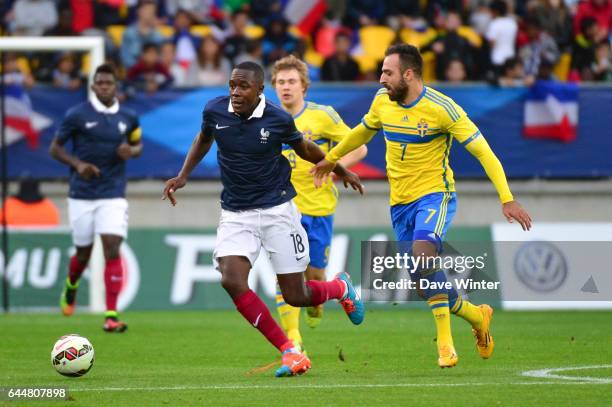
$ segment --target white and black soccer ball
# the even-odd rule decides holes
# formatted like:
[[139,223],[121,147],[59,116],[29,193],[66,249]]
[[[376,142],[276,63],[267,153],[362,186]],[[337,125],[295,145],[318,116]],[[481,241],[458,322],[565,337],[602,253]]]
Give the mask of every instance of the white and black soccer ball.
[[72,377],[77,377],[85,375],[92,367],[94,362],[94,349],[89,340],[76,334],[70,334],[61,337],[54,345],[51,352],[51,363],[55,370],[62,375]]

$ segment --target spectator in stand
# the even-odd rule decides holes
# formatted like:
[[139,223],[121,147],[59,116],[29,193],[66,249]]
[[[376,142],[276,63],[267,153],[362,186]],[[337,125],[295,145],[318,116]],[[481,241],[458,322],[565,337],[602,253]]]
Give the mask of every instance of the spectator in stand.
[[537,19],[544,30],[553,37],[559,48],[563,52],[570,50],[572,42],[572,22],[571,15],[563,0],[538,0],[535,6],[531,11],[531,15]]
[[266,32],[262,42],[263,50],[263,58],[265,66],[272,64],[277,60],[292,53],[296,48],[298,41],[293,35],[288,32],[288,23],[281,15],[271,16],[269,25],[266,29]]
[[471,77],[474,70],[474,57],[475,49],[465,37],[459,35],[457,31],[461,25],[461,16],[456,12],[452,11],[447,13],[444,23],[444,29],[431,44],[424,47],[421,52],[426,51],[431,49],[436,55],[436,76],[443,79],[451,61],[460,60],[466,77]]
[[428,0],[425,9],[425,16],[432,26],[438,26],[443,25],[438,21],[442,18],[449,12],[455,12],[461,15],[463,12],[463,0]]
[[231,72],[231,64],[223,55],[221,45],[212,35],[204,37],[198,50],[197,56],[193,64],[191,64],[187,72],[186,81],[186,85],[191,87],[206,86],[217,86],[226,85],[229,80]]
[[[60,221],[59,211],[56,205],[49,199],[43,196],[40,191],[39,181],[31,178],[25,178],[20,181],[18,193],[6,199],[5,203],[6,215],[6,224],[12,227],[55,226],[59,225]],[[0,222],[2,222],[4,210],[0,210]]]
[[535,79],[534,77],[526,77],[525,74],[522,61],[517,57],[509,58],[504,64],[501,75],[497,78],[497,85],[507,87],[518,86],[530,86],[534,83]]
[[[596,80],[601,74],[605,66],[605,60],[599,62],[596,54],[599,32],[598,22],[592,17],[586,17],[581,20],[581,28],[580,33],[576,36],[572,52],[572,69],[571,78],[575,80],[590,81]],[[605,40],[600,42],[606,42]]]
[[224,49],[226,57],[235,65],[235,59],[237,56],[246,52],[246,47],[248,40],[245,34],[245,30],[249,23],[249,17],[247,11],[239,10],[232,14],[231,19],[231,25],[225,34]]
[[161,34],[158,30],[158,20],[156,15],[157,7],[155,0],[141,0],[138,5],[137,12],[137,21],[125,29],[123,36],[120,53],[122,63],[126,69],[130,69],[137,61],[143,50],[143,45],[147,43],[156,44],[161,44],[163,38]]
[[589,17],[595,19],[597,23],[596,42],[601,41],[609,36],[612,30],[612,0],[586,0],[579,3],[574,19],[574,33],[577,35],[581,33],[582,24],[582,20]]
[[187,86],[186,81],[186,76],[188,67],[183,66],[176,60],[176,56],[175,45],[172,41],[164,41],[160,47],[160,61],[166,68],[170,73],[173,79],[173,86],[178,87],[183,87]]
[[508,16],[507,11],[508,7],[506,2],[502,0],[494,0],[490,6],[493,17],[485,36],[489,43],[491,50],[491,63],[495,71],[499,72],[502,66],[507,59],[515,56],[515,43],[518,30],[518,26],[513,16]]
[[592,70],[594,75],[594,80],[599,81],[612,81],[612,58],[611,43],[604,40],[597,44],[595,51],[595,62],[592,66]]
[[491,10],[489,8],[485,0],[477,0],[469,16],[469,23],[481,36],[485,37],[486,35],[487,29],[492,20]]
[[143,52],[138,62],[131,67],[127,73],[127,79],[134,85],[136,89],[152,93],[164,88],[172,83],[172,78],[169,71],[161,62],[159,52],[158,45],[154,43],[147,43],[143,48]]
[[278,14],[282,12],[282,8],[281,1],[277,0],[259,0],[255,1],[251,1],[249,5],[250,13],[252,17],[254,23],[260,26],[265,27],[269,25],[270,21],[270,17]]
[[263,49],[261,41],[254,39],[250,39],[247,43],[245,52],[238,55],[235,59],[235,65],[248,61],[263,65]]
[[453,59],[447,62],[443,77],[445,81],[453,84],[457,84],[462,82],[467,79],[467,74],[465,66],[461,59]]
[[13,35],[32,36],[41,36],[45,31],[54,27],[58,21],[58,15],[56,5],[53,0],[18,0],[14,3],[12,11],[9,15],[11,31]]
[[125,0],[95,0],[93,6],[93,11],[94,27],[104,30],[110,25],[117,25],[125,23],[125,17],[122,13],[122,8],[125,4]]
[[540,77],[544,75],[539,69],[548,69],[556,64],[560,56],[559,50],[553,38],[548,33],[544,32],[537,18],[530,16],[525,23],[525,31],[528,42],[519,49],[519,56],[523,63],[525,73],[527,77]]
[[31,74],[21,67],[19,61],[19,56],[14,53],[5,53],[5,67],[4,80],[6,84],[18,85],[28,89],[32,87],[35,83],[34,79]]
[[[36,80],[43,82],[52,82],[53,72],[61,55],[61,52],[52,52],[42,51],[34,54],[34,59],[38,61],[34,73]],[[69,8],[60,8],[58,24],[54,27],[44,32],[43,36],[75,36],[79,34],[73,30],[73,11]]]
[[74,53],[66,52],[59,56],[59,59],[56,67],[53,72],[53,84],[57,87],[69,89],[78,89],[82,84],[81,74],[80,73],[79,68],[76,62],[76,57]]
[[336,36],[335,41],[335,52],[333,56],[325,60],[321,69],[321,81],[354,81],[359,79],[360,73],[358,64],[351,56],[349,52],[351,45],[351,34],[346,30],[340,30]]
[[190,13],[184,10],[178,10],[174,18],[174,36],[173,40],[175,47],[176,58],[179,63],[187,69],[192,64],[196,57],[196,51],[200,43],[200,39],[192,34],[191,34],[190,29],[193,23],[192,16]]
[[208,23],[212,21],[211,13],[214,9],[215,5],[215,0],[165,0],[165,7],[166,13],[170,16],[174,16],[176,17],[179,12],[185,12],[189,14],[191,19],[198,23]]

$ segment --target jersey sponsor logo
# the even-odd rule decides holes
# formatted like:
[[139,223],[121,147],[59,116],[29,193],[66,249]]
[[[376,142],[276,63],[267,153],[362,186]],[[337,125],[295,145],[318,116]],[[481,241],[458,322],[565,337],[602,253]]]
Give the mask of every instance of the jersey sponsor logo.
[[424,137],[427,133],[429,125],[428,124],[425,120],[426,119],[420,119],[420,120],[417,126],[418,133],[420,137]]
[[267,143],[270,133],[270,132],[265,130],[265,128],[261,128],[260,133],[261,137],[260,139],[260,143],[264,144]]
[[127,124],[122,121],[121,120],[118,124],[118,128],[120,132],[120,133],[125,134],[125,133],[127,129]]
[[224,129],[230,127],[229,125],[227,126],[219,126],[218,122],[215,127],[217,130]]
[[97,126],[98,122],[96,121],[92,122],[85,122],[85,127],[88,129],[92,128],[96,126]]

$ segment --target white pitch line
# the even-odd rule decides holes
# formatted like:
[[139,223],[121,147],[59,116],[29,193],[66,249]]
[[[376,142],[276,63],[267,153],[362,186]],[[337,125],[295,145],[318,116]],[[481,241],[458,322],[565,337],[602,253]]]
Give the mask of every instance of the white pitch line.
[[534,370],[522,372],[522,376],[529,377],[568,380],[574,382],[585,382],[603,384],[612,384],[612,378],[587,377],[581,376],[569,376],[554,374],[554,372],[562,372],[580,370],[599,369],[612,368],[612,365],[606,365],[578,366]]
[[199,386],[176,386],[154,387],[124,387],[78,388],[68,390],[73,392],[92,391],[104,392],[125,391],[170,391],[193,390],[264,390],[268,389],[273,390],[300,389],[327,389],[350,388],[398,388],[441,387],[495,386],[503,386],[507,385],[522,386],[545,385],[599,385],[608,383],[587,381],[583,382],[573,381],[574,382],[535,381],[531,382],[501,382],[485,383],[481,382],[473,383],[406,383],[384,384],[338,384],[320,385],[314,384],[292,385],[221,385]]

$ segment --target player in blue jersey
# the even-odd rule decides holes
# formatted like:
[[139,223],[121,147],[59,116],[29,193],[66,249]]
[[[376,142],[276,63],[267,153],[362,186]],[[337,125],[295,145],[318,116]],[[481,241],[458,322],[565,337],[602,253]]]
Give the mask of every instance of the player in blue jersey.
[[[364,307],[346,273],[341,273],[332,281],[305,281],[304,273],[309,263],[309,248],[307,235],[300,222],[300,215],[292,200],[297,195],[290,181],[292,168],[282,153],[283,143],[291,146],[298,156],[313,163],[323,159],[325,155],[315,143],[305,139],[297,129],[290,114],[266,100],[263,92],[264,70],[255,63],[245,62],[235,66],[229,82],[230,97],[218,97],[208,102],[204,109],[201,130],[196,137],[178,176],[167,181],[162,195],[176,205],[174,192],[184,186],[191,171],[201,161],[215,140],[218,147],[217,157],[224,189],[221,195],[222,210],[213,257],[222,275],[221,283],[232,299],[238,311],[282,353],[282,364],[276,373],[276,377],[303,374],[311,367],[310,361],[288,338],[273,318],[265,304],[248,286],[248,275],[262,247],[269,253],[281,291],[287,303],[299,307],[315,306],[332,299],[338,300],[353,323],[360,324],[364,317]],[[334,171],[344,182],[363,193],[358,176],[338,165]]]
[[[117,83],[115,70],[107,63],[96,68],[92,89],[95,95],[90,101],[77,105],[68,111],[50,146],[50,153],[54,158],[70,167],[68,209],[73,241],[77,252],[70,260],[68,276],[60,300],[60,305],[64,315],[69,316],[73,314],[79,280],[89,261],[95,235],[100,235],[106,263],[104,276],[106,291],[106,308],[104,330],[108,332],[124,332],[128,326],[118,318],[117,300],[123,281],[123,269],[119,251],[121,243],[127,234],[128,205],[125,196],[126,179],[125,161],[138,156],[142,153],[141,130],[137,116],[120,105],[116,98]],[[63,146],[70,140],[73,150],[69,153]]]

